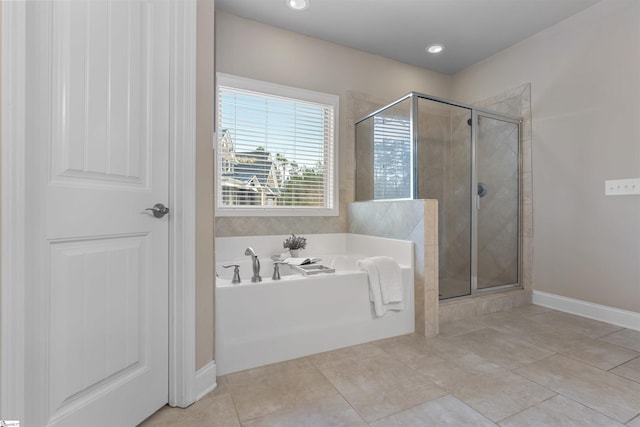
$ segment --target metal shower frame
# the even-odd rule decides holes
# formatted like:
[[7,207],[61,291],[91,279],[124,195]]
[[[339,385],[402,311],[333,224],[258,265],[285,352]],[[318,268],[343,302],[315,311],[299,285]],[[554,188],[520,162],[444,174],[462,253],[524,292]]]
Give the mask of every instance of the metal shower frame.
[[[412,142],[412,178],[411,185],[412,199],[418,199],[418,166],[415,158],[418,148],[419,139],[418,128],[418,121],[414,119],[418,111],[418,99],[421,98],[451,106],[467,109],[471,112],[471,186],[470,199],[471,233],[470,252],[471,258],[470,294],[446,299],[450,300],[471,297],[475,295],[512,289],[522,288],[522,264],[523,242],[521,226],[522,222],[522,178],[521,174],[522,166],[521,152],[522,148],[522,128],[523,118],[482,108],[433,96],[418,92],[411,92],[354,122],[354,126],[381,113],[386,110],[399,104],[407,99],[411,100],[409,116],[411,121],[410,130],[410,138]],[[477,144],[478,120],[479,116],[514,124],[518,126],[518,143],[517,147],[518,169],[518,208],[517,212],[518,234],[518,252],[517,256],[518,262],[517,283],[494,286],[484,289],[478,289],[477,263],[478,251],[478,199],[477,190],[472,190],[478,188],[477,165]]]

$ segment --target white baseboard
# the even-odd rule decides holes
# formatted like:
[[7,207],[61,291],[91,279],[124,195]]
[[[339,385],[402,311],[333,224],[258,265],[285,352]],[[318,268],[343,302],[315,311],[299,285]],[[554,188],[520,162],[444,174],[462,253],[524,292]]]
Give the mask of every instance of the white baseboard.
[[538,305],[569,313],[609,323],[626,328],[640,331],[640,313],[620,309],[571,298],[533,290],[532,303]]
[[212,391],[217,387],[216,376],[216,366],[215,361],[212,361],[197,371],[195,377],[195,389],[196,401],[200,400],[203,397],[207,394]]

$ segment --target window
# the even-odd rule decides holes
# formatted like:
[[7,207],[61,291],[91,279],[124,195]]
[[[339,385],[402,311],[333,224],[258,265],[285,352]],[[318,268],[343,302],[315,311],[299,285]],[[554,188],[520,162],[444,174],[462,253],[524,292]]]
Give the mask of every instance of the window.
[[216,216],[256,215],[337,215],[336,132],[335,122],[338,108],[338,96],[304,90],[217,73],[217,131]]
[[374,199],[393,199],[412,198],[412,158],[410,121],[406,119],[382,116],[374,116],[374,156],[373,161]]

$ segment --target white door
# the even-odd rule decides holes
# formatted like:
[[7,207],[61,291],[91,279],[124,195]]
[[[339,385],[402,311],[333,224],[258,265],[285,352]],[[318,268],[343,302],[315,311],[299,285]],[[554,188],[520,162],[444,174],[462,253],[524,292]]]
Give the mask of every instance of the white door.
[[58,426],[98,427],[134,426],[168,401],[168,215],[158,219],[145,209],[168,201],[169,127],[169,7],[167,1],[127,0],[59,0],[27,2],[27,118],[27,252],[25,394],[25,427]]

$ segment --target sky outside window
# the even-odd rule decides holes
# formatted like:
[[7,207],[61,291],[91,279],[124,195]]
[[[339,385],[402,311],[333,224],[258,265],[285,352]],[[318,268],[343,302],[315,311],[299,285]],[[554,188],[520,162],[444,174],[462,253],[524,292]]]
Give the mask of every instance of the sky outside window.
[[295,162],[300,166],[311,168],[324,164],[324,142],[325,138],[324,119],[324,106],[265,96],[248,92],[230,92],[221,87],[221,129],[230,129],[233,146],[237,152],[263,149],[273,155],[280,154],[290,162]]

